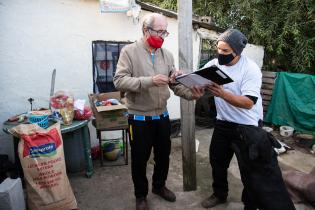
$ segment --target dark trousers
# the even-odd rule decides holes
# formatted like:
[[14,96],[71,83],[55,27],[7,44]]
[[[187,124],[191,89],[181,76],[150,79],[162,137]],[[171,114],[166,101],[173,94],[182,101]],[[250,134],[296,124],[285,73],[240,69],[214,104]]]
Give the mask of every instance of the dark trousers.
[[266,162],[258,160],[251,160],[249,157],[249,149],[242,139],[241,139],[237,124],[219,121],[217,121],[215,125],[210,147],[210,163],[212,167],[213,187],[214,195],[222,199],[226,198],[228,194],[227,170],[234,153],[235,153],[238,161],[241,177],[244,187],[242,195],[242,200],[246,210],[252,210],[256,209],[267,210],[290,210],[295,208],[285,187],[280,169],[278,165],[277,156],[273,150],[271,161]]
[[158,120],[154,120],[140,121],[129,119],[129,132],[129,138],[131,149],[131,164],[132,178],[134,185],[134,191],[136,198],[145,197],[148,193],[148,181],[146,175],[147,162],[149,158],[151,153],[151,149],[153,148],[154,160],[154,169],[152,179],[152,186],[157,189],[159,189],[165,186],[165,182],[167,178],[169,167],[169,157],[171,149],[170,132],[171,125],[168,116]]

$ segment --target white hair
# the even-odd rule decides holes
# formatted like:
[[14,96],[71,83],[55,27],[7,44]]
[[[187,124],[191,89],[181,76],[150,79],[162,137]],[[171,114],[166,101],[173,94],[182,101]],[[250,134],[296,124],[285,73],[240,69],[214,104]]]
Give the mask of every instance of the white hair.
[[142,31],[144,35],[144,29],[146,29],[148,27],[153,28],[155,19],[158,18],[164,18],[166,21],[166,17],[164,15],[157,13],[150,13],[148,14],[143,17],[142,26]]

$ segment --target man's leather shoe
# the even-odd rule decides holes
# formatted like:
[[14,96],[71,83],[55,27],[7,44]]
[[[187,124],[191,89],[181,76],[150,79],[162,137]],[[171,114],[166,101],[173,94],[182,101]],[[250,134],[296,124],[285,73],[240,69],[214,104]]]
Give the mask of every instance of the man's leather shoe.
[[136,210],[149,210],[149,208],[146,198],[136,198]]
[[203,206],[201,207],[207,208],[211,208],[219,204],[225,203],[226,201],[226,199],[221,199],[217,197],[213,194],[211,196],[202,201],[201,205]]
[[152,193],[156,194],[160,196],[164,199],[170,202],[174,202],[176,201],[176,197],[175,194],[164,186],[165,187],[160,188],[162,189],[157,189],[153,188],[152,191]]

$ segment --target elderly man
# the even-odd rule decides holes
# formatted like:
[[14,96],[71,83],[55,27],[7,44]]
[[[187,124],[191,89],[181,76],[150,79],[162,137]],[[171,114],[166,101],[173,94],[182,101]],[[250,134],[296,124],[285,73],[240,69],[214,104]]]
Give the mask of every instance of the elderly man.
[[262,102],[260,94],[260,90],[262,81],[262,75],[258,66],[251,60],[247,57],[241,54],[247,43],[247,39],[243,33],[236,29],[229,29],[220,35],[218,39],[217,46],[218,58],[210,61],[205,66],[216,65],[229,76],[234,80],[234,82],[220,86],[216,84],[209,85],[208,88],[215,97],[215,103],[217,111],[217,117],[209,151],[210,155],[210,163],[212,167],[213,186],[213,194],[202,202],[202,206],[206,208],[211,208],[221,203],[225,203],[228,193],[227,169],[235,152],[238,161],[242,180],[244,187],[242,198],[245,206],[245,210],[263,209],[268,210],[291,210],[295,208],[289,197],[283,182],[276,155],[273,147],[276,143],[272,136],[259,127],[261,121],[263,116]]
[[134,185],[134,192],[136,199],[136,210],[145,210],[149,209],[146,198],[148,193],[148,181],[146,175],[147,162],[150,156],[152,147],[154,155],[154,169],[152,179],[152,192],[171,202],[176,200],[176,195],[165,186],[169,168],[169,157],[171,149],[170,132],[170,124],[169,115],[167,111],[167,101],[170,96],[169,87],[173,90],[176,95],[184,98],[190,100],[196,99],[203,95],[203,89],[195,87],[189,89],[175,82],[174,77],[179,74],[179,71],[174,71],[174,60],[172,54],[164,48],[161,48],[165,38],[170,34],[167,31],[167,19],[161,14],[152,13],[144,17],[142,29],[143,35],[142,39],[132,44],[126,46],[122,49],[117,66],[117,70],[114,79],[114,83],[117,89],[125,93],[129,117],[129,128],[131,151],[131,162],[132,178]]

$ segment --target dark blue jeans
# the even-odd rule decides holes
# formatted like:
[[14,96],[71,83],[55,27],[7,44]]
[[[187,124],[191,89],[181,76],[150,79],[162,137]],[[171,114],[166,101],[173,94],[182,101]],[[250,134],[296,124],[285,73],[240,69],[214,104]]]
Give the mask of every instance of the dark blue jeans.
[[210,163],[212,167],[213,187],[214,195],[224,200],[228,196],[228,192],[227,169],[234,154],[236,154],[241,175],[242,182],[244,186],[242,198],[246,210],[252,210],[256,209],[267,210],[290,210],[295,208],[285,187],[280,169],[278,165],[277,156],[272,147],[266,148],[271,155],[271,158],[267,161],[257,158],[259,159],[252,160],[249,155],[249,150],[248,146],[241,137],[238,124],[221,121],[217,121],[214,130],[210,147]]

